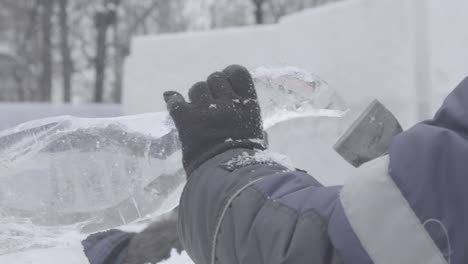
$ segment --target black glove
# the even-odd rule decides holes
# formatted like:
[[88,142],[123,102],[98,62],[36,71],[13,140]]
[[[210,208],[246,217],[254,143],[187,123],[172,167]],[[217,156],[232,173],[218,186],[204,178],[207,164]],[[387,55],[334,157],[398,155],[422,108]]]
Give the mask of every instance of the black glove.
[[177,92],[169,91],[164,93],[164,98],[169,112],[178,130],[183,152],[183,164],[188,176],[205,161],[229,149],[235,148],[264,149],[262,123],[259,104],[251,75],[243,66],[231,65],[221,72],[216,72],[210,75],[206,82],[199,82],[192,86],[189,92],[190,103],[186,102],[183,96]]

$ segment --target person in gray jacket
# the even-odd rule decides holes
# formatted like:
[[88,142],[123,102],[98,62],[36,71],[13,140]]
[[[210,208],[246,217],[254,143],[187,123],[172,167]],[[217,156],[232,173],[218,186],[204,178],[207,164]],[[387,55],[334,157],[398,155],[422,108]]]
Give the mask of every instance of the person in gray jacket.
[[388,154],[364,165],[360,177],[352,177],[342,186],[325,187],[305,172],[289,169],[265,157],[266,145],[262,143],[263,135],[261,115],[252,78],[244,67],[233,65],[222,71],[211,74],[206,81],[196,83],[189,91],[189,103],[177,92],[164,92],[164,99],[177,128],[182,146],[183,162],[188,180],[179,204],[178,234],[182,245],[196,264],[277,263],[307,263],[324,264],[345,263],[464,264],[468,263],[468,125],[468,79],[463,81],[449,96],[433,119],[416,125],[393,139]]

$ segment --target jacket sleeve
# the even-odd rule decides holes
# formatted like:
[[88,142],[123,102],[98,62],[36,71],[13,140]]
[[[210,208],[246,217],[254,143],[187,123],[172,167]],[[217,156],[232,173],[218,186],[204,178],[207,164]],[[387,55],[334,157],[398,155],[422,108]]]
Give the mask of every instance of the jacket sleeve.
[[255,151],[244,149],[234,149],[219,155],[206,162],[191,174],[182,196],[179,209],[179,237],[184,248],[196,264],[213,263],[233,264],[238,263],[315,263],[319,264],[342,263],[327,235],[327,218],[333,210],[334,205],[338,200],[339,187],[324,187],[309,175],[303,172],[289,170],[280,164],[264,159],[257,159]]
[[121,263],[125,257],[127,253],[127,248],[130,241],[135,234],[134,233],[124,232],[116,229],[113,229],[103,232],[96,233],[89,235],[86,239],[82,241],[83,250],[90,264],[114,264]]

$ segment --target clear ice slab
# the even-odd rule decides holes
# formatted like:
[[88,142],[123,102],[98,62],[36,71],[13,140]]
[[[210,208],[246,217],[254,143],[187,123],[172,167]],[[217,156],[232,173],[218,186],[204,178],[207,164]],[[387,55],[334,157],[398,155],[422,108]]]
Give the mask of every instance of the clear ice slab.
[[[139,115],[105,119],[88,119],[65,116],[32,121],[0,133],[0,215],[26,217],[38,224],[55,225],[72,224],[86,221],[85,231],[93,231],[121,225],[154,213],[161,214],[176,206],[185,181],[185,175],[182,167],[180,147],[174,127],[166,112],[158,112]],[[306,71],[293,67],[271,68],[262,67],[252,71],[266,130],[280,123],[293,119],[308,117],[327,118],[341,117],[347,110],[347,106],[334,90],[329,88],[327,84]]]

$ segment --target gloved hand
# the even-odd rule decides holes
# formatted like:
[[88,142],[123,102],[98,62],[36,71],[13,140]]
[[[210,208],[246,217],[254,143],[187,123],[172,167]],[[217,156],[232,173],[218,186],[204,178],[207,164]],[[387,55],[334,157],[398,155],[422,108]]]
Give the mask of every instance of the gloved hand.
[[126,256],[127,248],[131,240],[135,235],[135,233],[130,233],[114,229],[106,231],[97,233],[89,235],[86,239],[82,241],[83,249],[86,256],[90,264],[98,264],[121,263]]
[[259,105],[257,101],[257,96],[252,78],[247,69],[237,65],[231,65],[222,71],[211,74],[205,82],[198,82],[190,89],[189,94],[190,103],[185,101],[184,97],[177,92],[169,91],[164,93],[164,98],[169,112],[178,130],[180,140],[182,145],[183,163],[188,177],[200,165],[209,159],[229,149],[235,148],[264,149],[262,123]]

